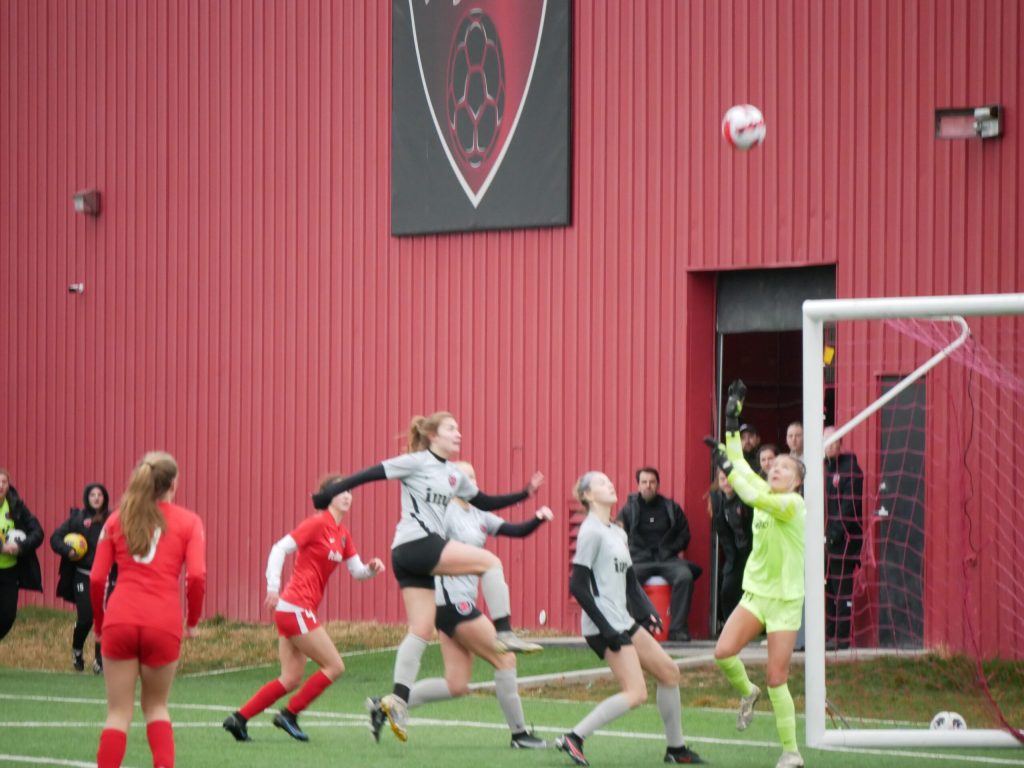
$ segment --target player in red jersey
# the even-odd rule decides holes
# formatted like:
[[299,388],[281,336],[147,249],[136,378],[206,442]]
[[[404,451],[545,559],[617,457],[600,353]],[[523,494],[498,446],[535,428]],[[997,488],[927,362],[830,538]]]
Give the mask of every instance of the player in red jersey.
[[[345,671],[341,656],[316,615],[328,579],[341,562],[345,563],[351,575],[358,580],[365,580],[384,572],[384,565],[378,557],[365,564],[361,561],[351,535],[341,520],[352,506],[352,494],[344,490],[333,497],[325,511],[307,519],[272,546],[267,565],[267,608],[273,610],[279,637],[280,676],[264,685],[244,706],[226,719],[222,725],[239,741],[248,741],[247,720],[266,709],[285,694],[295,689],[302,680],[307,658],[312,659],[320,668],[274,717],[273,723],[298,741],[308,741],[308,737],[297,724],[297,716]],[[284,591],[279,594],[281,574],[285,556],[297,552],[292,576]],[[338,474],[323,479],[321,490],[341,478]]]
[[[187,617],[184,628],[190,638],[196,636],[205,590],[205,538],[202,522],[194,512],[172,503],[178,484],[178,467],[173,457],[164,452],[149,452],[134,469],[119,509],[108,518],[99,540],[90,577],[95,637],[103,642],[108,711],[97,754],[97,768],[119,768],[125,755],[128,728],[133,714],[136,681],[141,678],[141,706],[147,725],[147,734],[155,768],[174,768],[175,747],[167,704],[178,660],[183,625],[179,581],[183,565],[186,569]],[[104,607],[107,579],[114,562],[118,567],[118,586]]]

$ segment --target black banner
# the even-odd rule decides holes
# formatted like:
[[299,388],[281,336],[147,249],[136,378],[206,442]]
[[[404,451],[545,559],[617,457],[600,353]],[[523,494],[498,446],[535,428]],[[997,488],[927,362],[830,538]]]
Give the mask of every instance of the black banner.
[[394,235],[566,225],[570,217],[570,150],[571,0],[393,0],[392,159],[392,231]]

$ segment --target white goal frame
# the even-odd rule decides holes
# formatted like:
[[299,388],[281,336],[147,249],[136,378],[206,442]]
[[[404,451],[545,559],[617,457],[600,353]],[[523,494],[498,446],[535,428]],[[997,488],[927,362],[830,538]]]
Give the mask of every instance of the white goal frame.
[[898,385],[839,428],[830,438],[830,443],[840,438],[880,408],[900,391],[944,359],[967,338],[968,329],[963,317],[1001,315],[1024,315],[1024,293],[1006,294],[823,300],[808,300],[803,303],[803,399],[806,517],[805,544],[805,582],[806,586],[805,659],[806,743],[812,748],[850,746],[863,747],[1022,747],[1012,734],[1000,729],[970,729],[959,731],[916,729],[826,729],[825,626],[824,562],[825,556],[824,521],[824,397],[823,366],[824,322],[845,320],[869,320],[893,318],[925,318],[958,320],[964,329],[964,334],[905,378]]

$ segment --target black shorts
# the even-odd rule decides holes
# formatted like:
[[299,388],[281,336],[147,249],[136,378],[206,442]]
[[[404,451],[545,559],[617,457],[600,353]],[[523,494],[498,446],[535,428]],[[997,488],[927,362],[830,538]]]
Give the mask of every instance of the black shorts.
[[473,603],[466,601],[461,601],[456,603],[436,607],[435,627],[454,640],[455,632],[458,625],[464,622],[473,620],[483,614]]
[[[586,635],[584,638],[588,645],[602,661],[608,648],[606,641],[600,633],[595,635]],[[632,645],[632,637],[640,628],[639,624],[635,623],[627,630],[620,633],[620,644],[623,646]]]
[[401,588],[410,587],[433,589],[435,584],[432,572],[439,562],[447,540],[434,533],[429,533],[426,537],[405,543],[393,548],[391,554],[393,573]]

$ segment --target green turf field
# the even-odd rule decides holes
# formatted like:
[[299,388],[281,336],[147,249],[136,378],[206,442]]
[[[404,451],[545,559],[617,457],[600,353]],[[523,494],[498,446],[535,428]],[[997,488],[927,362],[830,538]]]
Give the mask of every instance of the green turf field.
[[[463,700],[427,705],[414,711],[409,742],[400,744],[386,728],[378,745],[371,740],[362,703],[367,695],[384,693],[392,672],[394,651],[375,651],[346,656],[347,673],[300,718],[312,741],[299,744],[271,725],[268,713],[250,721],[251,743],[238,744],[220,727],[221,720],[278,671],[274,666],[205,674],[182,675],[175,683],[171,705],[177,741],[177,765],[190,768],[237,766],[367,766],[381,763],[429,768],[433,766],[487,766],[491,768],[571,765],[567,756],[555,750],[530,752],[509,749],[509,738],[498,705],[490,695],[476,695]],[[103,678],[68,672],[33,672],[0,668],[0,765],[92,766],[104,713]],[[684,730],[691,746],[715,766],[774,766],[779,751],[770,709],[760,706],[752,727],[741,735],[734,730],[734,711],[684,708]],[[659,715],[653,704],[647,704],[590,738],[584,748],[594,767],[661,765],[664,751]],[[989,750],[964,753],[898,750],[815,751],[804,749],[806,764],[815,768],[986,765],[1024,766],[1024,752]],[[593,705],[560,691],[567,699],[540,698],[538,693],[524,690],[524,710],[540,735],[550,739],[573,726]],[[528,675],[598,666],[590,651],[552,648],[541,654],[520,660],[520,674]],[[134,768],[151,765],[143,727],[136,723],[130,734],[125,765]],[[440,655],[433,645],[425,656],[422,677],[440,675]],[[490,679],[490,669],[480,664],[476,679]]]

